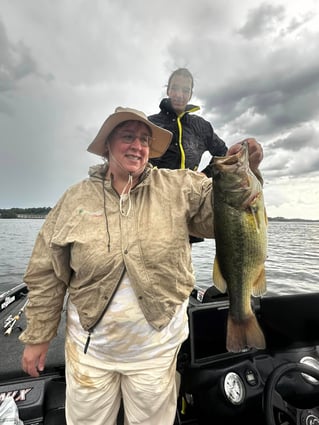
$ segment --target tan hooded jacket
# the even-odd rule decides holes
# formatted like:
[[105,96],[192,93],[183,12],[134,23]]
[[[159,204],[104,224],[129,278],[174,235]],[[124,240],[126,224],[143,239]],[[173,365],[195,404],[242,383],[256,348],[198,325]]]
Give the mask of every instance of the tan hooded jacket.
[[[119,208],[119,196],[112,187],[111,180],[104,180],[107,164],[91,168],[89,178],[69,188],[51,211],[38,235],[24,279],[29,288],[29,302],[26,313],[27,319],[27,328],[20,337],[23,343],[34,344],[52,340],[57,332],[66,291],[78,311],[83,328],[90,332],[104,314],[126,270],[141,308],[147,320],[155,329],[160,330],[168,324],[173,316],[177,305],[181,304],[190,294],[194,284],[194,277],[189,240],[189,234],[199,237],[213,238],[212,193],[212,181],[201,174],[188,170],[174,170],[158,169],[147,166],[137,186],[133,188],[130,194],[131,207],[128,215],[121,215]],[[129,202],[127,198],[123,207],[128,208]]]

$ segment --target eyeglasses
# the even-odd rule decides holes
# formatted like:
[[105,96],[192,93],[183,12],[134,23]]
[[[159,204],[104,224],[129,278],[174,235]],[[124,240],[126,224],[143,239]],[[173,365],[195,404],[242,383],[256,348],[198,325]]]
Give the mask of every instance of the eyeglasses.
[[118,137],[126,144],[131,144],[137,139],[139,140],[141,145],[144,147],[150,147],[153,140],[153,139],[151,136],[143,134],[144,135],[138,136],[132,133],[123,133],[118,135]]

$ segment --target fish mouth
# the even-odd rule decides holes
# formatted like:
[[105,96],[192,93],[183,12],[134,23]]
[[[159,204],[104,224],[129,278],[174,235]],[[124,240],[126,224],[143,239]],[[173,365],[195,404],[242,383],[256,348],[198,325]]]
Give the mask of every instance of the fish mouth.
[[219,166],[229,166],[238,164],[242,165],[245,161],[247,156],[247,160],[248,158],[248,144],[247,142],[243,142],[241,147],[239,151],[231,155],[229,155],[221,157],[215,156],[213,160],[214,165]]
[[249,166],[248,149],[248,144],[245,140],[241,145],[240,149],[234,154],[222,157],[213,157],[213,178],[217,186],[222,187],[223,197],[226,203],[242,210],[247,210],[251,211],[253,204],[257,201],[260,196],[261,190],[260,182],[255,177]]
[[241,158],[243,154],[243,150],[241,150],[235,154],[228,156],[224,157],[224,160],[222,160],[219,162],[223,165],[232,165],[237,164],[239,159]]
[[[226,156],[222,157],[217,156],[213,157],[212,170],[213,179],[217,180],[223,176],[228,176],[227,180],[231,181],[232,187],[236,180],[242,180],[245,174],[247,175],[252,174],[249,167],[248,150],[248,146],[247,142],[243,142],[241,147],[239,151],[231,155]],[[236,190],[240,190],[244,189],[241,184],[236,185]],[[246,182],[245,187],[249,186],[249,182]],[[239,179],[239,175],[241,178]]]

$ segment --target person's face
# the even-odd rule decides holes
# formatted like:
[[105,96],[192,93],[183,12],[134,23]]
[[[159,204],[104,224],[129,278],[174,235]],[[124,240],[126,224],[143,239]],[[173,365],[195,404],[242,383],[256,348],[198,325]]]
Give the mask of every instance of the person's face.
[[128,121],[122,126],[116,129],[109,143],[109,161],[111,172],[125,172],[133,174],[142,174],[149,157],[149,147],[152,139],[150,129],[145,124],[138,121]]
[[167,90],[167,94],[171,101],[172,106],[176,113],[178,114],[185,111],[186,106],[190,99],[192,95],[192,81],[190,77],[186,77],[181,75],[174,75]]

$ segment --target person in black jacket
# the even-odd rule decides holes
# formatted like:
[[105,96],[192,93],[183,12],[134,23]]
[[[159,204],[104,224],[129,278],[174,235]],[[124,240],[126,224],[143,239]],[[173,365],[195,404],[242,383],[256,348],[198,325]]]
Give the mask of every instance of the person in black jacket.
[[[151,160],[151,163],[159,168],[168,168],[172,169],[187,168],[197,171],[198,167],[204,152],[209,151],[212,156],[224,156],[227,151],[227,147],[225,143],[215,132],[211,124],[200,116],[192,113],[199,111],[199,107],[188,103],[192,97],[194,81],[193,77],[189,70],[185,68],[179,68],[172,73],[169,78],[167,88],[167,98],[162,99],[160,106],[160,112],[148,117],[153,123],[166,129],[173,133],[173,137],[170,146],[166,152],[162,157]],[[210,166],[201,171],[211,177]]]
[[[222,156],[226,155],[228,149],[225,143],[215,132],[211,124],[199,115],[193,114],[201,108],[188,103],[192,97],[194,82],[191,72],[186,68],[178,68],[170,75],[167,86],[167,98],[162,99],[160,106],[160,112],[149,116],[148,119],[155,124],[172,132],[173,136],[170,144],[164,155],[159,158],[154,158],[150,159],[151,164],[159,168],[180,169],[188,168],[197,171],[204,152],[208,151],[213,156]],[[247,139],[250,144],[254,147],[254,152],[250,157],[250,164],[252,169],[256,169],[263,156],[261,145],[256,143],[255,139]],[[212,178],[212,171],[209,163],[203,170],[198,170]],[[205,240],[190,236],[190,243],[199,242]]]
[[[189,70],[185,68],[179,68],[172,73],[169,78],[167,88],[167,98],[162,99],[160,106],[161,111],[157,114],[148,117],[153,123],[166,129],[172,132],[173,136],[170,144],[166,152],[162,157],[150,160],[153,165],[159,168],[167,168],[172,169],[187,168],[197,171],[204,151],[209,151],[212,155],[225,156],[227,149],[225,142],[217,136],[211,124],[200,116],[192,114],[200,109],[199,107],[188,103],[192,97],[194,82],[193,77]],[[202,172],[211,178],[211,170],[209,164]],[[190,236],[190,243],[203,241],[203,239]]]

